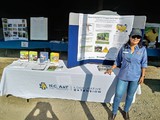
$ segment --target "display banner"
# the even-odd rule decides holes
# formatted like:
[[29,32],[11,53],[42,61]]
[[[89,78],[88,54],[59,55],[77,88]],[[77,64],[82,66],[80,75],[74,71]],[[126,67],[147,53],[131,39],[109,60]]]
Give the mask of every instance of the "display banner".
[[112,64],[116,58],[116,57],[121,46],[128,41],[130,32],[131,32],[132,28],[141,28],[143,31],[145,27],[146,17],[144,16],[139,16],[137,17],[133,15],[127,15],[123,16],[117,15],[100,15],[90,14],[74,13],[70,13],[69,20],[69,33],[68,54],[68,60],[67,67],[73,67],[79,65],[81,65],[87,63],[95,63]]
[[28,35],[27,24],[27,20],[25,19],[12,19],[2,18],[2,22],[3,30],[4,39],[5,41],[20,40],[28,40]]

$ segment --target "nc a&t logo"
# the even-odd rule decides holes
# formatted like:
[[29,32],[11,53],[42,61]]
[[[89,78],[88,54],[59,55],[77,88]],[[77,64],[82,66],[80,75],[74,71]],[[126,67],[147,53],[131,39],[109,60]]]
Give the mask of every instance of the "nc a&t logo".
[[43,90],[47,89],[47,85],[43,82],[42,82],[39,84],[41,89]]

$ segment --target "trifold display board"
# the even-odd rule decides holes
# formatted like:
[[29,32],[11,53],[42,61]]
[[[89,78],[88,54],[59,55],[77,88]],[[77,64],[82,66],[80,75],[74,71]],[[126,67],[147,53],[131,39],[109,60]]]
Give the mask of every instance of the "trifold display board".
[[67,67],[69,68],[73,67],[87,63],[96,63],[109,64],[113,64],[114,60],[115,60],[119,50],[121,46],[129,40],[129,35],[133,27],[134,28],[140,28],[144,34],[145,25],[146,21],[146,16],[122,15],[124,16],[118,15],[99,15],[91,14],[73,13],[71,12],[69,16],[69,31],[68,52],[68,58]]

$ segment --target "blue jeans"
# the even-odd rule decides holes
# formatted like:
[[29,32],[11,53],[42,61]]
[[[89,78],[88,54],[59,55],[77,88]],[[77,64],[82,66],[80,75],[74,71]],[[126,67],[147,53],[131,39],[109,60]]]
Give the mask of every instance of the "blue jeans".
[[126,81],[118,79],[117,85],[116,88],[115,95],[113,103],[112,113],[114,114],[118,114],[117,113],[119,106],[120,103],[122,98],[123,98],[123,97],[126,92],[126,97],[124,109],[125,112],[128,112],[132,103],[134,95],[137,89],[139,84],[138,81]]

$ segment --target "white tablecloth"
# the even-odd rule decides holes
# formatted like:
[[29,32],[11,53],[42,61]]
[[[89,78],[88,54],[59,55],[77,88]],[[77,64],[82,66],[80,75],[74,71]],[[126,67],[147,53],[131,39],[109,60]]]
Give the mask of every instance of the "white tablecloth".
[[[97,65],[95,64],[87,64],[80,66],[79,66],[72,68],[66,68],[64,61],[60,60],[59,64],[63,66],[62,70],[53,71],[41,70],[32,70],[31,68],[38,63],[22,62],[17,62],[19,61],[14,62],[5,68],[4,68],[1,80],[0,89],[1,92],[0,95],[6,95],[10,94],[14,96],[30,99],[31,98],[54,98],[67,99],[84,101],[97,102],[105,102],[112,103],[114,94],[115,86],[117,81],[116,76],[119,70],[120,69],[115,69],[113,74],[112,75],[104,74],[104,72],[97,69]],[[140,92],[141,88],[140,87],[136,90],[140,95]],[[135,96],[133,101],[134,102],[135,100]],[[123,100],[121,101],[124,101],[124,97]]]

